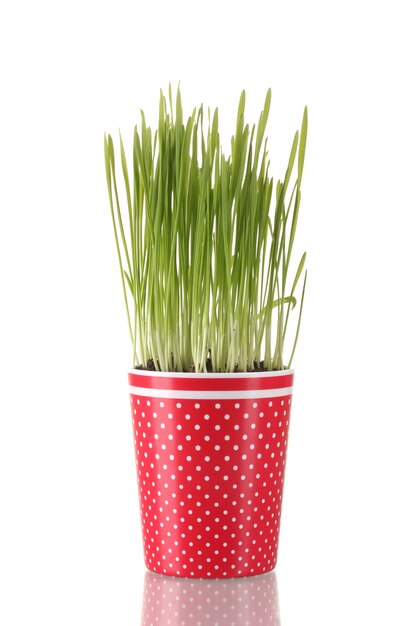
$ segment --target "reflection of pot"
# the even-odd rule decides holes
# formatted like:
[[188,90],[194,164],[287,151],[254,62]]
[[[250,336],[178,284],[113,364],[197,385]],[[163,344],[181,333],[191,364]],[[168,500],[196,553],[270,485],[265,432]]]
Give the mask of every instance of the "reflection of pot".
[[157,573],[192,578],[222,578],[248,576],[265,573],[273,569],[276,565],[293,376],[292,371],[233,374],[179,374],[133,370],[129,375],[145,560],[147,568]]
[[258,626],[280,626],[279,608],[276,576],[275,571],[261,576],[223,580],[183,579],[161,576],[147,571],[144,582],[141,626]]

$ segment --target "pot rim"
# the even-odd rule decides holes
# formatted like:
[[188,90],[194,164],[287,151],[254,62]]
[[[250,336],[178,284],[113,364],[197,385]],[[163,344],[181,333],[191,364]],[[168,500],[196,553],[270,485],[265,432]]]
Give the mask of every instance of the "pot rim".
[[294,375],[294,369],[274,370],[255,372],[211,373],[198,373],[186,372],[164,371],[159,371],[143,370],[131,368],[129,370],[129,374],[146,376],[159,378],[176,378],[209,379],[213,380],[218,379],[248,378],[263,377],[267,378],[272,377]]

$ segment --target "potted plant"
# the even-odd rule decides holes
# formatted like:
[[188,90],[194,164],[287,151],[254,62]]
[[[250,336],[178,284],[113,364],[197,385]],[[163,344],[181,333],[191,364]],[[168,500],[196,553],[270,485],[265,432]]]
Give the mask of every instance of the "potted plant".
[[[298,338],[306,283],[305,252],[293,267],[293,247],[298,221],[307,131],[307,112],[305,108],[300,133],[295,133],[285,176],[275,184],[270,176],[265,131],[272,97],[269,89],[257,126],[245,124],[245,90],[241,93],[230,155],[223,152],[220,141],[217,108],[212,115],[201,105],[185,120],[179,87],[174,104],[170,86],[168,100],[160,93],[158,129],[153,133],[141,111],[141,128],[134,128],[132,168],[130,172],[121,136],[120,152],[123,195],[116,174],[116,159],[112,136],[105,135],[105,162],[110,206],[133,354],[129,380],[145,560],[150,571],[182,577],[217,578],[248,576],[271,571],[276,563],[293,381],[292,361]],[[284,350],[292,333],[289,351]]]

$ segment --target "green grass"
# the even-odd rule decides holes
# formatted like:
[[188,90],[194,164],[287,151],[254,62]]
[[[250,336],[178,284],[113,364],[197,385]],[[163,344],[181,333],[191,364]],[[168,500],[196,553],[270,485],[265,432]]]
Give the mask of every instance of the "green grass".
[[[301,188],[307,133],[307,111],[305,107],[300,131],[295,133],[285,176],[275,184],[270,174],[265,132],[271,101],[271,89],[267,93],[258,124],[251,127],[245,123],[245,90],[241,94],[230,156],[224,153],[220,143],[217,108],[212,116],[201,105],[185,120],[179,87],[173,104],[171,85],[167,100],[161,91],[158,128],[152,132],[141,110],[141,125],[134,128],[132,161],[129,169],[123,143],[120,135],[120,167],[117,175],[114,143],[111,135],[105,135],[104,146],[108,194],[133,353],[133,366],[147,366],[151,360],[158,371],[224,372],[249,371],[260,367],[280,370],[291,366],[298,338],[307,276],[305,268],[306,252],[292,268],[292,255],[301,199]],[[283,354],[289,341],[287,361]]]

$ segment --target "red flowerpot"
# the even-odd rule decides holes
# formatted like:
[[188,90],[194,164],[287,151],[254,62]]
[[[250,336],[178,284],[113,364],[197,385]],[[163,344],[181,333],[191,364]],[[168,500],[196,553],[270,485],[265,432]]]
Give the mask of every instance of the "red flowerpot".
[[268,572],[276,566],[293,378],[293,371],[227,374],[185,374],[134,370],[129,373],[129,379],[145,560],[148,569],[161,574],[195,578],[223,578],[249,576]]

